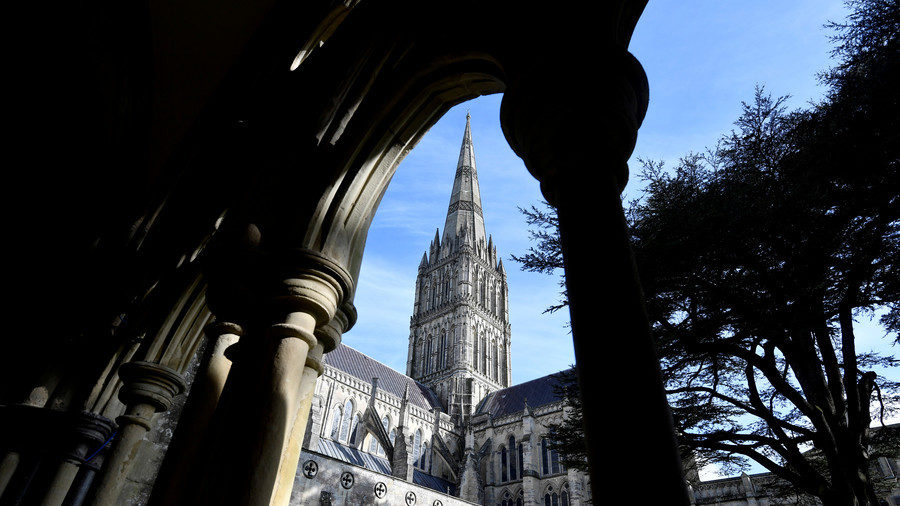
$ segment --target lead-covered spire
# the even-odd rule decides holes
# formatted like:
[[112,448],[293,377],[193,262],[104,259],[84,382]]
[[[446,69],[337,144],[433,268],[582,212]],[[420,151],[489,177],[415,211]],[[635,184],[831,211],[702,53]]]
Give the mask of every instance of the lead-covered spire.
[[445,241],[450,237],[459,237],[461,229],[466,228],[476,244],[480,241],[485,241],[486,237],[476,166],[474,148],[472,140],[470,121],[470,115],[467,113],[465,130],[461,147],[443,235]]

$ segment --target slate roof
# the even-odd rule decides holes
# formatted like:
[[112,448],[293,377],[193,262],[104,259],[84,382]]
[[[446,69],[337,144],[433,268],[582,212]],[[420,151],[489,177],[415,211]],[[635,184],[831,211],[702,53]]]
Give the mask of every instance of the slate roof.
[[[365,468],[369,470],[391,476],[389,461],[385,457],[376,456],[325,438],[320,438],[316,452],[325,456],[350,464]],[[453,483],[444,479],[426,474],[418,469],[414,469],[413,476],[413,483],[445,494],[454,495],[456,487]]]
[[496,391],[485,397],[476,410],[476,415],[486,413],[495,418],[523,411],[525,398],[532,409],[562,400],[562,398],[556,395],[552,387],[556,382],[552,374]]
[[372,358],[344,344],[340,344],[336,349],[324,355],[326,364],[368,383],[375,377],[379,377],[378,388],[396,396],[402,398],[406,385],[409,385],[410,403],[428,410],[440,405],[436,395],[426,386]]

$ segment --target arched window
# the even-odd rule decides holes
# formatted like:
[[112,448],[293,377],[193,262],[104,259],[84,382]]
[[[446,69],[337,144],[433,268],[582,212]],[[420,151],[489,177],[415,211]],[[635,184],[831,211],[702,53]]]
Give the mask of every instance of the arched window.
[[550,449],[551,473],[556,474],[561,472],[561,466],[559,461],[558,452],[554,449]]
[[558,453],[555,449],[550,449],[550,442],[544,437],[541,442],[542,462],[542,474],[546,475],[564,472],[564,467],[561,465]]
[[505,447],[501,446],[500,450],[501,470],[501,482],[508,482],[508,476],[507,467],[508,463],[507,456],[507,451]]
[[419,467],[423,470],[427,470],[428,450],[428,446],[427,442],[423,442],[422,449],[422,453],[419,460]]
[[548,443],[546,438],[541,438],[541,452],[542,474],[546,475],[550,474],[549,455]]
[[493,377],[495,381],[499,379],[500,374],[499,363],[499,345],[495,344],[493,351]]
[[424,372],[426,375],[432,373],[432,340],[430,336],[426,338],[425,349],[425,363]]
[[446,367],[446,332],[443,332],[440,339],[439,358],[439,367],[442,369]]
[[569,506],[570,502],[569,501],[569,490],[568,484],[564,484],[560,493],[560,506]]
[[421,453],[422,433],[420,429],[418,429],[415,434],[414,438],[413,451],[413,462],[416,463],[420,457]]
[[332,428],[330,436],[332,440],[337,440],[340,433],[342,410],[341,406],[336,406],[333,408],[332,421]]
[[339,437],[340,442],[346,442],[350,432],[350,425],[352,418],[353,410],[353,406],[352,401],[348,398],[344,406],[340,432]]
[[348,445],[355,445],[358,441],[359,431],[359,427],[361,419],[360,415],[357,413],[353,418],[348,441]]
[[516,480],[518,476],[517,469],[518,460],[517,455],[516,448],[516,444],[514,436],[510,435],[508,439],[509,447],[510,451],[509,468],[509,477],[510,481]]
[[522,490],[519,490],[515,502],[515,506],[524,506],[524,495]]
[[558,494],[554,490],[552,485],[548,486],[544,496],[544,506],[559,506],[559,498]]
[[524,475],[524,470],[523,447],[522,443],[519,443],[517,449],[518,462],[518,466],[520,473],[520,474]]
[[481,351],[480,360],[481,366],[480,370],[483,374],[487,375],[487,354],[488,356],[486,339],[483,335],[481,338]]

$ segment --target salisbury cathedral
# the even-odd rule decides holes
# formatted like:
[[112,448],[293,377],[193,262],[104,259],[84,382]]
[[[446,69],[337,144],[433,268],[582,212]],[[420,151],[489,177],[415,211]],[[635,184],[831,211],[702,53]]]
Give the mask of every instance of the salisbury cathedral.
[[[627,235],[620,196],[628,181],[628,162],[650,101],[648,77],[628,47],[647,0],[612,0],[583,6],[510,1],[337,0],[222,2],[70,2],[41,9],[25,43],[27,68],[9,72],[22,87],[13,94],[12,147],[22,150],[3,182],[13,206],[5,232],[8,307],[0,364],[0,504],[261,506],[381,501],[385,504],[579,504],[612,488],[640,492],[644,504],[689,504],[672,424]],[[341,338],[357,321],[354,301],[369,228],[399,163],[438,119],[457,104],[488,94],[503,94],[499,117],[504,138],[558,213],[577,377],[580,385],[591,479],[563,468],[546,443],[545,426],[565,413],[546,378],[512,386],[505,269],[484,226],[471,142],[464,142],[445,223],[422,261],[411,321],[407,370],[401,375],[345,346]],[[647,463],[652,463],[654,487],[646,487]]]
[[546,423],[560,421],[566,406],[554,392],[552,375],[511,386],[510,331],[506,272],[491,238],[486,232],[470,125],[467,120],[442,234],[437,234],[419,264],[410,330],[406,376],[343,344],[325,357],[325,374],[316,387],[300,467],[294,485],[292,504],[478,504],[508,506],[530,504],[564,506],[581,505],[588,478],[583,473],[565,469],[556,451],[549,447]]

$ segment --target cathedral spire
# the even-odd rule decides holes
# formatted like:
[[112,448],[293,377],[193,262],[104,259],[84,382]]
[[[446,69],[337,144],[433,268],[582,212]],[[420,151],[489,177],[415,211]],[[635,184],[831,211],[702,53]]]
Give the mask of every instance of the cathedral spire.
[[481,202],[470,123],[470,114],[466,115],[466,124],[458,161],[454,182],[444,229],[444,238],[460,236],[460,229],[468,228],[468,232],[476,244],[480,241],[485,241],[486,237]]

